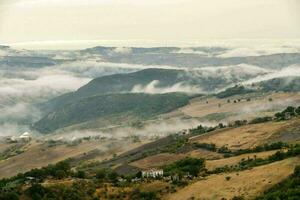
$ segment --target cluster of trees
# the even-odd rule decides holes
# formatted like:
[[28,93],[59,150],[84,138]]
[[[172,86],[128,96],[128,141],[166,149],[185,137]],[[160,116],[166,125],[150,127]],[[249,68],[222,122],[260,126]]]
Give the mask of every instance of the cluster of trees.
[[258,117],[250,121],[249,124],[255,124],[268,122],[273,120],[273,117],[269,117],[267,116],[265,117]]
[[219,98],[225,98],[235,95],[239,94],[239,95],[243,94],[247,94],[255,91],[253,90],[252,90],[241,85],[236,85],[236,86],[229,88],[224,91],[221,92],[216,95]]
[[27,177],[29,177],[33,178],[37,181],[42,181],[46,178],[50,176],[57,179],[62,179],[69,176],[77,176],[71,171],[71,167],[68,161],[63,161],[53,165],[51,165],[51,164],[46,167],[45,167],[38,169],[33,169],[25,173],[21,173],[16,176],[13,177],[8,179],[1,179],[0,182],[0,188],[5,188],[8,183],[19,181],[17,182],[24,183]]
[[43,187],[43,186],[39,184],[35,184],[30,187],[24,192],[26,196],[31,198],[33,200],[42,200],[40,199],[47,200],[59,199],[70,200],[92,200],[97,199],[97,197],[95,193],[96,189],[95,185],[91,182],[85,181],[77,181],[70,186],[62,185],[57,185],[49,187]]
[[207,127],[200,125],[193,129],[189,129],[189,133],[193,135],[199,135],[207,133],[215,130],[221,128],[225,128],[226,126],[222,123],[218,123],[220,124],[214,127]]
[[238,151],[232,152],[235,156],[248,153],[256,153],[266,151],[277,150],[285,148],[288,148],[289,146],[288,144],[280,141],[280,142],[273,143],[269,144],[268,143],[263,145],[259,145],[253,148],[245,149],[239,149]]
[[217,148],[215,144],[211,143],[195,143],[193,144],[195,148],[200,148],[215,152],[216,150],[217,152]]
[[96,177],[98,181],[103,182],[110,182],[114,184],[116,184],[118,182],[119,174],[114,171],[110,169],[100,169],[98,170],[97,171],[95,177]]
[[281,112],[276,113],[275,115],[276,119],[281,120],[285,120],[286,118],[286,116],[287,114],[291,116],[291,117],[299,115],[298,116],[300,115],[300,105],[298,108],[292,107],[294,106],[290,106],[288,107],[284,110]]
[[285,148],[287,148],[290,146],[286,143],[282,142],[278,142],[274,143],[261,145],[259,145],[253,148],[244,149],[240,149],[236,151],[234,151],[230,150],[227,146],[223,146],[219,148],[217,148],[215,144],[211,143],[193,143],[193,146],[195,149],[200,148],[215,152],[222,153],[226,157],[236,156],[249,153],[256,153],[265,151],[278,150]]
[[200,172],[200,171],[205,169],[205,161],[204,159],[200,159],[187,157],[187,158],[177,161],[171,164],[164,167],[164,173],[166,176],[171,175],[176,175],[181,176],[188,175],[196,177]]
[[259,197],[256,198],[256,200],[295,200],[299,199],[300,195],[300,166],[297,166],[294,171],[293,175],[288,178],[282,182],[276,185],[270,189],[265,192],[264,194]]

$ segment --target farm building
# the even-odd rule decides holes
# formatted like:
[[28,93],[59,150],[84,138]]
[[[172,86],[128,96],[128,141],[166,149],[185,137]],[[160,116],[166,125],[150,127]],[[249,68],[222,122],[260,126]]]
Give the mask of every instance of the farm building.
[[142,171],[142,177],[145,178],[155,178],[162,177],[163,175],[163,170],[153,169],[148,170]]

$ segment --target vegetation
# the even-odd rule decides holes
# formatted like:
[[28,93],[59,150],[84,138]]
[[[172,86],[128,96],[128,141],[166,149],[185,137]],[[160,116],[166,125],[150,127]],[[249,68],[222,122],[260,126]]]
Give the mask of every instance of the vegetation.
[[291,118],[289,117],[293,117],[297,115],[300,115],[300,106],[297,108],[290,106],[288,107],[284,110],[281,112],[276,113],[275,116],[277,120],[285,120]]
[[265,151],[278,150],[285,148],[287,148],[290,146],[286,143],[281,142],[277,142],[275,143],[260,145],[259,145],[253,148],[249,149],[239,149],[238,151],[232,152],[235,156],[248,153],[256,153]]
[[79,123],[86,122],[90,120],[103,119],[101,120],[112,119],[119,119],[115,123],[126,120],[133,119],[131,120],[142,119],[148,119],[157,115],[169,112],[188,103],[190,96],[180,93],[156,94],[134,93],[130,93],[126,94],[110,94],[95,96],[84,98],[77,102],[69,104],[50,113],[33,125],[37,130],[43,133],[48,133],[60,128]]
[[254,92],[254,90],[249,89],[241,85],[236,85],[236,86],[226,89],[226,90],[221,92],[216,95],[217,97],[221,98],[225,98],[230,97],[235,95],[239,95],[246,94]]
[[254,167],[268,164],[273,162],[282,160],[287,158],[296,156],[300,155],[300,145],[298,144],[295,145],[291,145],[289,148],[287,152],[281,151],[277,151],[275,154],[271,155],[265,159],[259,158],[254,157],[254,158],[243,159],[237,164],[239,165],[231,166],[226,166],[217,168],[213,171],[209,173],[219,173],[235,171],[250,169]]
[[215,152],[216,151],[217,151],[216,145],[212,143],[208,144],[209,143],[194,143],[194,145],[196,148],[200,148]]
[[205,127],[201,125],[200,125],[197,127],[193,129],[191,129],[189,130],[190,134],[195,135],[199,135],[213,131],[220,127],[224,128],[222,127],[224,127],[222,123],[221,127],[220,125],[215,127]]
[[173,163],[164,167],[164,172],[166,176],[169,175],[178,175],[180,176],[185,175],[198,176],[199,172],[204,169],[205,165],[205,163],[204,159],[188,158],[190,157],[183,159]]
[[294,171],[293,175],[288,178],[282,182],[276,185],[270,189],[265,192],[264,194],[259,197],[256,198],[256,200],[295,200],[299,199],[300,195],[300,166],[297,166]]
[[267,117],[259,117],[254,119],[249,122],[249,124],[255,124],[268,122],[273,120],[273,118],[271,117],[265,116]]
[[59,179],[65,178],[69,176],[73,176],[74,175],[71,171],[71,169],[70,165],[68,161],[63,161],[53,165],[49,165],[45,167],[38,169],[33,169],[25,173],[21,173],[14,177],[7,179],[1,179],[0,182],[0,188],[4,188],[8,186],[9,186],[10,183],[15,182],[24,183],[28,177],[32,178],[36,182],[40,182],[50,176],[54,178]]
[[70,200],[92,200],[96,199],[96,194],[95,196],[96,189],[95,185],[93,183],[85,181],[80,181],[73,183],[71,186],[57,185],[49,187],[46,188],[39,184],[35,184],[28,188],[25,192],[26,196],[30,197],[33,200],[42,200],[40,199],[47,200],[59,199]]

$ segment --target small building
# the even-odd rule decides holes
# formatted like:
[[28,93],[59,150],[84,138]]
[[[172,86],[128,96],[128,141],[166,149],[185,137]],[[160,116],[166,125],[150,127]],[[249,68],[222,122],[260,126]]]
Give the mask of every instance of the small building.
[[39,179],[38,179],[34,177],[26,177],[25,180],[25,184],[28,185],[34,184],[39,182]]
[[19,139],[20,139],[24,141],[30,141],[31,139],[30,133],[26,132],[24,133],[20,136],[19,135]]
[[155,178],[162,177],[163,175],[163,170],[157,169],[152,169],[148,170],[142,171],[142,177],[145,178]]

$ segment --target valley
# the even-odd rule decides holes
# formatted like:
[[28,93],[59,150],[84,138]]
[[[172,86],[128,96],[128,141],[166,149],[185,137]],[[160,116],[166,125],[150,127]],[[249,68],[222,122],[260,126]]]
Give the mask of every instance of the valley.
[[192,51],[202,51],[206,54],[187,53],[185,48],[173,47],[141,48],[133,47],[125,54],[115,47],[99,47],[70,51],[15,51],[9,47],[0,48],[10,56],[0,56],[0,200],[78,199],[95,200],[93,199],[155,200],[253,200],[278,190],[279,185],[284,184],[291,192],[287,194],[293,197],[298,194],[294,190],[298,183],[300,132],[300,102],[299,53],[284,53],[254,56],[234,57],[223,57],[231,49],[201,47],[189,49]]

